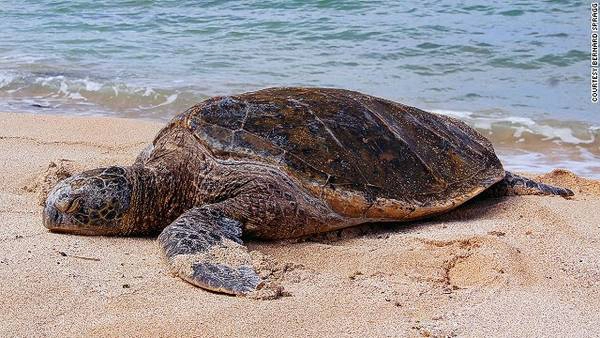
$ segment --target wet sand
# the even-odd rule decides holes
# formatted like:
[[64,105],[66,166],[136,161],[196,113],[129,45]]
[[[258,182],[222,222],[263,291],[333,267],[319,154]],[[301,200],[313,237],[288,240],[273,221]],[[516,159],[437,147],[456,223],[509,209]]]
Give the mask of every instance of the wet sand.
[[587,180],[564,171],[554,171],[538,178],[543,181],[571,188],[576,194],[574,198],[527,196],[472,201],[458,210],[432,220],[405,224],[366,226],[295,241],[248,243],[250,248],[263,254],[272,274],[277,277],[289,295],[275,300],[254,300],[206,292],[169,275],[153,238],[80,237],[50,233],[42,226],[40,200],[43,189],[53,183],[53,178],[75,171],[113,164],[129,164],[163,124],[137,120],[51,116],[4,113],[0,115],[0,309],[0,336],[333,336],[588,336],[599,335],[600,303],[600,181]]

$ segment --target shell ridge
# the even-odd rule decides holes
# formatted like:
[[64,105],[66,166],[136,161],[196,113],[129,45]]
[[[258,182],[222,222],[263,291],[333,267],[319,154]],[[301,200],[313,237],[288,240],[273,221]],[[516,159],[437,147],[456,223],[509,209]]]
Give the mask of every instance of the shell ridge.
[[289,98],[288,100],[303,106],[306,107],[308,112],[324,127],[326,131],[341,148],[344,148],[344,146],[335,135],[330,128],[326,125],[324,121],[317,116],[310,108],[307,104],[303,103],[297,99],[293,99]]
[[[460,150],[460,147],[454,143],[455,140],[449,135],[445,133],[441,134],[423,122],[418,118],[411,114],[410,115],[412,121],[442,139],[446,140],[451,145],[454,150]],[[464,177],[460,179],[452,179],[450,182],[446,181],[447,188],[442,191],[445,191],[452,186],[456,184],[472,178],[483,171],[483,169],[473,174],[468,177]],[[482,152],[477,149],[473,148],[470,144],[463,145],[467,147],[472,151],[478,155],[483,156]],[[420,112],[420,109],[414,107],[402,105],[409,111],[414,110]],[[460,129],[461,133],[464,132]]]
[[[359,173],[361,177],[364,181],[366,185],[370,185],[373,186],[363,173],[358,166],[351,162],[350,165]],[[339,144],[342,149],[343,150],[349,155],[353,158],[352,154],[347,151],[345,147],[341,144]],[[320,94],[327,97],[331,99],[331,95],[330,97],[326,92],[321,92]],[[332,135],[335,138],[327,126],[318,118],[317,119],[322,122],[325,127]],[[349,97],[355,102],[358,103],[351,95],[346,95]],[[316,115],[309,108],[309,112],[312,114],[316,117]]]
[[[409,143],[401,136],[396,127],[391,125],[378,113],[372,109],[368,104],[364,104],[368,111],[373,115],[391,131],[400,141],[406,145],[408,149],[410,149],[412,153],[417,159],[438,182],[442,182],[435,172],[421,157],[415,150],[413,146]],[[353,97],[352,99],[356,101]]]
[[[469,148],[469,149],[475,153],[480,156],[483,156],[483,154],[480,150],[476,149],[469,144],[465,144],[464,146]],[[439,117],[444,117],[442,118],[447,119],[455,123],[465,123],[462,121],[448,116],[444,116],[442,115]],[[460,132],[465,135],[467,134],[463,131],[463,130],[459,128]],[[455,149],[460,149],[459,147],[455,147]],[[427,129],[427,126],[423,126],[426,127]]]
[[290,152],[271,142],[269,141],[271,140],[266,139],[262,136],[251,132],[247,130],[242,130],[240,131],[256,137],[260,139],[268,142],[273,145],[276,149],[280,150],[284,153],[281,154],[287,154],[297,159],[307,165],[312,169],[321,173],[327,176],[334,176],[322,170],[315,167],[311,164],[302,158]]

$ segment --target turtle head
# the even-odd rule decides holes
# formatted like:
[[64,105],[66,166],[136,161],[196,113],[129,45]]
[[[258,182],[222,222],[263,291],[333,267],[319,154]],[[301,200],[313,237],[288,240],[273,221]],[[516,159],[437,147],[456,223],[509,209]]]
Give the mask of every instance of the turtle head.
[[124,219],[128,212],[131,204],[132,186],[128,173],[129,167],[112,167],[95,169],[72,176],[58,183],[50,192],[45,203],[43,218],[44,225],[53,232],[57,232],[88,235],[112,235],[124,233],[125,228]]

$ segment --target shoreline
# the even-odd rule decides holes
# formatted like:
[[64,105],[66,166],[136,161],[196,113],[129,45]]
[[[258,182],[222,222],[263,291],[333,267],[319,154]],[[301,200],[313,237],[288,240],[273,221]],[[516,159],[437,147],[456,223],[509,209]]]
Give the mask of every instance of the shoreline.
[[296,241],[249,242],[250,249],[260,252],[272,274],[277,274],[289,296],[265,302],[205,292],[169,275],[153,238],[88,237],[48,233],[41,223],[40,191],[61,171],[78,171],[117,163],[130,164],[165,123],[121,118],[0,113],[0,276],[1,336],[94,335],[106,336],[143,335],[180,336],[251,336],[304,335],[337,336],[343,335],[386,336],[454,335],[465,336],[542,336],[546,335],[591,336],[599,332],[595,324],[600,320],[600,215],[590,211],[600,209],[600,180],[585,179],[561,170],[535,177],[546,183],[564,186],[576,192],[575,198],[524,196],[472,201],[454,211],[433,219],[404,224],[363,226]]

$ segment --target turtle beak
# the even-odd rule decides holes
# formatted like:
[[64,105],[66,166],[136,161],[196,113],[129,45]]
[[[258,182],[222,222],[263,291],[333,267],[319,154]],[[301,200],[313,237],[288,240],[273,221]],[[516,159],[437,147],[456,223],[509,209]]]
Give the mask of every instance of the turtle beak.
[[45,205],[43,213],[43,223],[45,227],[51,230],[58,228],[61,224],[63,220],[63,215],[65,211],[69,208],[70,203],[66,197],[70,189],[67,185],[62,184],[61,182],[49,193],[45,202]]
[[74,223],[71,217],[66,213],[59,209],[64,207],[65,203],[57,203],[55,204],[46,202],[43,213],[43,224],[50,232],[57,233],[80,235],[97,235],[101,234],[98,230],[90,229],[78,224]]
[[68,185],[61,182],[50,192],[46,200],[43,212],[43,223],[46,228],[53,232],[62,232],[69,231],[73,226],[72,221],[69,216],[69,213],[74,212],[79,205],[79,199],[71,196],[72,192],[70,187]]
[[47,202],[43,212],[43,223],[45,227],[52,231],[52,230],[57,228],[61,223],[62,219],[61,213],[57,210],[57,208],[49,204]]

